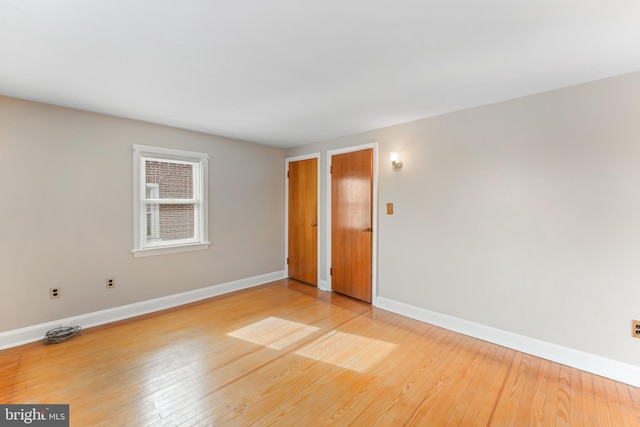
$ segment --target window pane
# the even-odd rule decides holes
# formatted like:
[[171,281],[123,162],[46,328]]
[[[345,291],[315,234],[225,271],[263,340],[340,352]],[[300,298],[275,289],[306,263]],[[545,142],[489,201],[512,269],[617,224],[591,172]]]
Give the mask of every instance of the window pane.
[[[157,198],[166,199],[193,199],[193,164],[187,164],[147,160],[145,163],[147,189],[151,183],[158,186],[158,191],[153,195]],[[150,196],[149,191],[146,196]]]
[[146,208],[147,232],[147,242],[156,241],[160,239],[159,211],[159,204],[149,204]]
[[147,207],[147,241],[163,241],[187,239],[191,239],[195,237],[194,217],[195,210],[194,205],[186,204],[149,204]]

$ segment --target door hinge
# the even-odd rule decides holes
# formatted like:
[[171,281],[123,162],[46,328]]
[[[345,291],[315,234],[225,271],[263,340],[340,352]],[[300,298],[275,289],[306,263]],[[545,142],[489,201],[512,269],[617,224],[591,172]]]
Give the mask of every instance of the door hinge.
[[289,173],[291,172],[287,171],[287,178],[289,178]]
[[287,257],[286,262],[287,266],[289,263],[289,257]]
[[330,174],[332,174],[332,170],[333,166],[331,164],[330,169]]
[[332,268],[330,268],[330,274],[332,277]]

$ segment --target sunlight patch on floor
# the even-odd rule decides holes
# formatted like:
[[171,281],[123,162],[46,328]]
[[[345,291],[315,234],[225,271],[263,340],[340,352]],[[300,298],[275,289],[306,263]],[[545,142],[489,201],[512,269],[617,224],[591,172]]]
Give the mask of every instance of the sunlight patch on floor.
[[303,324],[274,317],[269,317],[245,327],[229,333],[227,335],[270,348],[280,350],[306,337],[319,329],[319,328]]
[[296,352],[295,354],[344,368],[360,372],[364,372],[389,355],[397,346],[396,344],[342,332],[332,331]]

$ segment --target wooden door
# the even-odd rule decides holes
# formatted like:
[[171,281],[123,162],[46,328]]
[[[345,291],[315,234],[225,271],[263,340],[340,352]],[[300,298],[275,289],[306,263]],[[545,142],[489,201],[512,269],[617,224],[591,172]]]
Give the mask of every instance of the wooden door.
[[366,149],[332,156],[331,177],[331,256],[332,290],[371,303],[372,273],[372,201],[373,179],[373,149]]
[[288,206],[288,269],[289,277],[304,282],[317,286],[317,158],[290,162],[288,174],[289,185]]

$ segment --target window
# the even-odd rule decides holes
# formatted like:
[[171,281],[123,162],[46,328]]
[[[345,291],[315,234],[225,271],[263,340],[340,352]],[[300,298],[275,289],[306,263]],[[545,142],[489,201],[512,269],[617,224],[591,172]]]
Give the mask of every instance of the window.
[[134,171],[134,256],[142,256],[201,249],[205,249],[210,245],[208,241],[207,208],[207,168],[209,159],[208,154],[145,146],[134,145],[133,167]]

